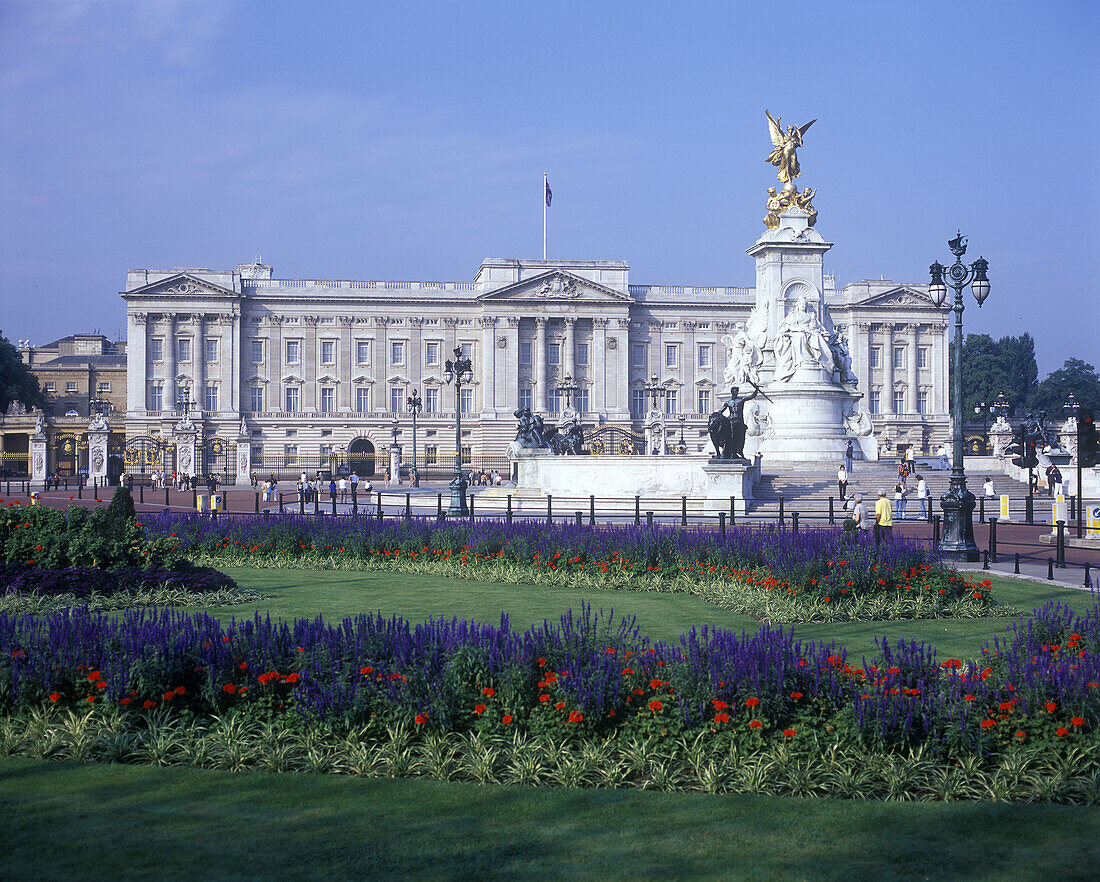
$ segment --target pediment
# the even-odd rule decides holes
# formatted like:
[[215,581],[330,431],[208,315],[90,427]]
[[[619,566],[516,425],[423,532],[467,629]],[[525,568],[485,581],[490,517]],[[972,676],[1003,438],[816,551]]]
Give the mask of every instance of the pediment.
[[304,384],[303,378],[292,374],[282,377],[281,381],[283,384],[300,385]]
[[484,293],[476,299],[483,301],[514,301],[538,303],[552,302],[573,303],[579,302],[592,303],[614,303],[633,302],[629,296],[599,283],[588,280],[563,270],[552,270],[529,279]]
[[890,290],[879,293],[863,301],[859,301],[857,305],[861,306],[923,308],[936,309],[928,295],[924,292],[912,287],[903,285]]
[[374,383],[374,379],[372,377],[362,374],[358,374],[352,378],[352,382],[359,385],[369,385]]
[[187,272],[180,272],[138,288],[123,293],[125,297],[146,296],[165,296],[188,297],[206,299],[231,297],[235,299],[240,296],[237,292],[213,283]]

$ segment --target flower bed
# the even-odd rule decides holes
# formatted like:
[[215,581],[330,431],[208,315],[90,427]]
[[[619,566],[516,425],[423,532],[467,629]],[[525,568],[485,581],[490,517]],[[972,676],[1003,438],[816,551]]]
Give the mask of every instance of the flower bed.
[[1097,760],[1100,750],[1100,605],[1083,617],[1050,603],[983,650],[984,662],[940,661],[925,644],[883,642],[881,659],[853,664],[836,645],[800,644],[791,631],[766,627],[751,635],[706,630],[685,634],[679,644],[651,643],[631,625],[589,610],[525,632],[461,621],[432,621],[415,627],[400,619],[360,616],[331,627],[320,620],[278,624],[259,617],[225,626],[211,616],[136,609],[114,618],[77,608],[43,617],[0,615],[0,711],[11,714],[50,705],[80,707],[105,705],[131,714],[155,710],[207,717],[237,709],[252,716],[335,728],[407,726],[421,733],[523,732],[542,738],[575,741],[612,738],[701,738],[709,744],[754,753],[773,743],[856,744],[886,752],[921,749],[939,757],[1006,755],[1028,744],[1069,757],[1074,747]]
[[132,567],[115,570],[104,570],[80,567],[62,568],[0,567],[0,595],[32,595],[38,597],[54,597],[65,595],[76,601],[86,599],[94,595],[104,597],[119,593],[178,587],[195,594],[203,594],[233,589],[238,586],[232,578],[212,568],[184,565],[174,569],[159,567],[140,568]]
[[215,564],[391,569],[412,572],[433,572],[510,582],[538,581],[592,588],[688,591],[730,609],[781,621],[868,619],[985,615],[996,608],[988,583],[974,583],[946,568],[924,547],[902,538],[877,546],[870,540],[835,529],[792,530],[782,525],[729,528],[724,537],[707,528],[596,527],[504,521],[441,522],[433,518],[396,519],[382,522],[372,518],[250,517],[212,521],[191,515],[147,516],[147,532],[176,545],[177,553]]

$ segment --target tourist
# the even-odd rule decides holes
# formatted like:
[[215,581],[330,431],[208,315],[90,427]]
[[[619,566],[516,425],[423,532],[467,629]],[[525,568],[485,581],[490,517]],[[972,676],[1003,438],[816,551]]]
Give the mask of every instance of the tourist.
[[1051,474],[1048,480],[1051,490],[1051,495],[1057,496],[1063,494],[1063,476],[1058,468],[1055,464],[1052,468]]
[[845,466],[841,465],[838,470],[837,475],[839,496],[842,501],[846,498],[846,491],[848,480],[848,473]]
[[847,442],[844,457],[844,468],[850,473],[853,467],[853,460],[854,452],[853,443],[850,438]]
[[929,493],[926,482],[922,476],[917,475],[917,485],[916,490],[919,503],[920,502],[922,519],[927,519],[928,515],[928,503]]
[[896,513],[896,517],[900,520],[904,520],[906,514],[907,496],[908,490],[903,480],[899,480],[895,485],[894,490],[894,497]]
[[263,503],[270,501],[270,484],[266,479],[262,485],[262,492],[261,494]]
[[881,544],[884,539],[889,540],[892,534],[892,507],[890,502],[886,497],[886,490],[879,490],[877,500],[875,504],[875,514],[874,535],[876,545]]
[[857,495],[852,510],[852,520],[854,521],[856,531],[862,531],[866,529],[867,515],[866,509],[864,505],[862,496]]
[[985,498],[990,499],[995,498],[995,493],[991,477],[987,476],[984,480],[983,491]]
[[341,503],[347,503],[348,483],[345,477],[341,476],[338,482],[339,498]]
[[356,471],[352,470],[348,480],[353,505],[356,504],[356,497],[359,481],[359,477]]
[[333,505],[335,505],[337,498],[337,491],[338,489],[336,481],[334,479],[330,479],[329,486],[329,490],[330,500]]
[[940,459],[940,468],[944,470],[950,469],[951,467],[947,446],[944,444],[940,444],[938,451],[938,455]]

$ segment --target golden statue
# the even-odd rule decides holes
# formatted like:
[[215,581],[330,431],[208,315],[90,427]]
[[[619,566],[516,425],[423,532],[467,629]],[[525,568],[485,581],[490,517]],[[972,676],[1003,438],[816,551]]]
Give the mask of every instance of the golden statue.
[[796,151],[803,143],[802,137],[811,125],[816,122],[816,118],[800,127],[788,125],[785,133],[779,125],[780,118],[773,118],[768,110],[766,110],[770,135],[774,148],[766,160],[779,168],[777,179],[785,184],[790,184],[794,178],[801,176]]

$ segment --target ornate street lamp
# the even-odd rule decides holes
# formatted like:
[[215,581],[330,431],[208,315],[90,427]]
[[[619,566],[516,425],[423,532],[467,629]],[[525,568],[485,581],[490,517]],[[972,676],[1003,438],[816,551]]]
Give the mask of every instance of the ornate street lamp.
[[190,410],[196,406],[196,401],[190,397],[190,391],[189,387],[185,387],[181,392],[176,402],[176,411],[182,410],[184,413],[184,419],[188,418]]
[[1075,422],[1075,448],[1076,470],[1075,494],[1076,500],[1077,538],[1083,538],[1082,475],[1083,422],[1080,417],[1082,408],[1072,392],[1068,396],[1063,408],[1067,421],[1072,418]]
[[658,375],[654,373],[651,377],[649,383],[644,385],[644,391],[652,397],[652,406],[654,411],[660,411],[658,404],[659,395],[663,392],[663,388],[659,381]]
[[110,401],[108,399],[97,396],[89,399],[89,405],[90,413],[95,414],[102,414],[110,411]]
[[679,450],[680,454],[686,454],[686,446],[684,436],[684,429],[687,415],[681,414],[677,417],[680,429],[679,446]]
[[974,406],[974,413],[981,417],[983,424],[982,441],[983,447],[983,451],[987,451],[989,446],[988,439],[988,430],[989,416],[996,414],[996,406],[992,403],[988,405],[983,401]]
[[565,395],[565,405],[564,410],[569,411],[572,407],[572,396],[577,393],[579,386],[568,373],[563,380],[557,386],[558,393]]
[[1000,419],[1005,417],[1010,408],[1010,406],[1003,393],[1000,393],[995,401],[989,405],[990,411],[994,413],[996,418]]
[[448,385],[453,382],[455,389],[456,414],[455,473],[450,484],[451,496],[448,512],[448,517],[469,516],[469,509],[466,497],[467,482],[463,474],[461,458],[461,388],[463,383],[471,383],[473,378],[472,359],[462,358],[462,349],[457,345],[453,351],[454,359],[448,359],[445,365],[444,380]]
[[413,390],[411,394],[407,399],[407,410],[412,416],[412,461],[410,469],[412,476],[412,487],[420,487],[417,463],[417,416],[422,410],[422,399],[417,390]]
[[966,238],[960,233],[947,244],[957,259],[948,269],[935,261],[930,267],[931,282],[929,286],[929,297],[938,308],[944,306],[948,284],[955,291],[953,303],[949,308],[955,312],[955,322],[952,355],[952,403],[953,465],[949,488],[940,499],[944,515],[944,524],[939,549],[942,557],[949,560],[974,562],[980,559],[980,553],[974,539],[972,517],[976,498],[967,490],[964,466],[962,361],[963,335],[963,290],[969,283],[980,308],[988,296],[990,287],[987,277],[988,262],[981,257],[968,267],[960,260],[966,251]]

